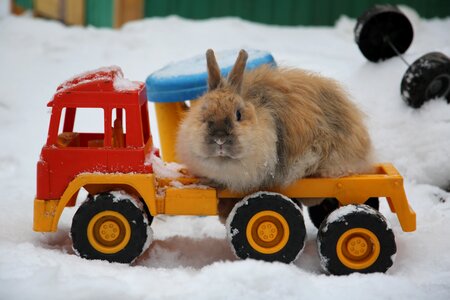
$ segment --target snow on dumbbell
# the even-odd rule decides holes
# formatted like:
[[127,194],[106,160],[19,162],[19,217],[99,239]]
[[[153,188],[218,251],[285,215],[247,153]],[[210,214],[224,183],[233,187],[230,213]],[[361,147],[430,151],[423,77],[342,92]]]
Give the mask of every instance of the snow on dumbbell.
[[362,54],[370,61],[375,62],[393,57],[398,55],[409,67],[403,77],[401,84],[401,97],[407,104],[414,108],[420,108],[426,101],[437,98],[446,98],[450,103],[450,58],[444,54],[439,52],[433,52],[425,54],[410,65],[402,56],[410,46],[413,39],[413,28],[411,23],[407,17],[396,6],[390,5],[376,5],[358,18],[354,31],[356,41]]

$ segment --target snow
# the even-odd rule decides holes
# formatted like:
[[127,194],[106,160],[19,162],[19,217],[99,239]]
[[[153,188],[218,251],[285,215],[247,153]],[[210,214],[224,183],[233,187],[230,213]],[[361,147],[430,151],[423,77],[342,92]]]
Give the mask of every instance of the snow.
[[159,157],[155,155],[153,150],[150,155],[146,158],[145,164],[152,165],[154,173],[161,178],[172,178],[174,179],[182,177],[187,177],[186,172],[185,173],[186,168],[184,165],[174,162],[165,162]]
[[173,187],[180,189],[210,189],[211,187],[206,185],[198,184],[184,184],[176,180],[174,180],[170,182],[170,186]]
[[115,78],[113,84],[115,90],[118,91],[127,91],[139,89],[140,86],[138,82],[128,80],[128,79],[118,76],[116,77]]
[[[327,217],[325,226],[323,229],[324,232],[326,232],[328,228],[328,225],[337,222],[345,221],[345,217],[350,214],[356,213],[377,214],[378,216],[378,213],[368,205],[347,205],[345,206],[340,208],[334,211]],[[389,222],[381,215],[382,218],[385,222],[386,220],[387,230],[392,228]]]
[[[144,207],[142,203],[138,198],[137,196],[128,194],[128,193],[123,190],[114,190],[116,191],[111,191],[110,193],[113,197],[113,202],[115,203],[119,201],[129,201],[136,207],[140,209],[144,209],[142,208]],[[95,195],[94,197],[94,201],[96,201],[98,196],[99,195]]]
[[61,93],[69,89],[73,89],[81,85],[96,81],[113,80],[113,86],[115,90],[120,92],[125,91],[135,90],[140,87],[139,83],[131,81],[123,77],[123,73],[120,67],[116,66],[110,66],[108,67],[103,67],[92,70],[90,70],[74,76],[71,78],[65,81],[57,88],[57,92]]
[[[191,21],[174,17],[149,19],[128,24],[120,30],[73,27],[68,28],[55,22],[23,17],[8,16],[0,18],[0,136],[3,144],[0,150],[0,186],[3,196],[0,202],[0,299],[264,299],[388,299],[450,299],[450,228],[448,224],[450,215],[450,183],[450,105],[441,99],[429,102],[418,110],[411,109],[401,100],[400,83],[406,67],[400,59],[394,58],[376,64],[366,61],[354,43],[353,30],[356,21],[342,17],[335,27],[285,27],[262,25],[231,18]],[[392,162],[405,177],[406,194],[417,215],[417,232],[403,233],[396,217],[390,210],[385,200],[381,199],[381,211],[392,225],[398,248],[395,265],[385,274],[327,276],[321,269],[315,238],[317,231],[308,219],[306,225],[308,236],[303,253],[295,263],[287,264],[236,260],[227,242],[225,228],[216,217],[156,217],[153,222],[153,243],[132,266],[85,260],[74,255],[69,237],[71,219],[77,208],[67,208],[62,215],[58,233],[41,234],[32,231],[33,205],[36,177],[35,168],[40,149],[46,139],[49,114],[46,104],[61,81],[85,71],[112,65],[120,66],[128,79],[143,81],[150,74],[169,63],[204,53],[209,47],[217,51],[246,48],[263,49],[271,52],[279,65],[305,68],[340,80],[356,103],[364,110],[379,160]],[[450,18],[425,20],[417,18],[412,21],[415,31],[414,41],[404,56],[410,63],[427,52],[438,51],[450,56]],[[151,124],[156,147],[159,143],[153,110]],[[86,117],[83,121],[87,128],[96,120]],[[81,203],[85,193],[78,198]]]
[[4,1],[0,1],[0,19],[5,17],[8,16],[10,9],[11,4],[10,1],[2,0]]

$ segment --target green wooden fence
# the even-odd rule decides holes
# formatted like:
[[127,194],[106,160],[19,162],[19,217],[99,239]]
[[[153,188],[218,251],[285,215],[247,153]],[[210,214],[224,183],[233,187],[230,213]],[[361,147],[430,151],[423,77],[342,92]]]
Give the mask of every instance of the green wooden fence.
[[212,17],[231,16],[237,16],[249,20],[268,24],[289,25],[333,25],[337,18],[343,14],[355,18],[362,14],[365,10],[376,4],[382,4],[386,3],[397,4],[405,4],[417,10],[421,16],[426,18],[450,16],[450,0],[380,0],[376,1],[372,0],[145,0],[145,17],[160,16],[165,16],[173,14],[188,18],[197,19],[203,19]]
[[32,9],[33,5],[33,0],[15,0],[14,3],[20,7],[26,9]]
[[85,17],[86,15],[86,25],[92,25],[98,27],[114,27],[114,0],[85,0],[86,5],[85,7],[86,11]]
[[[204,19],[213,17],[234,16],[249,20],[268,24],[289,25],[333,25],[339,16],[344,15],[356,18],[369,8],[375,4],[404,4],[414,8],[423,18],[442,17],[450,16],[450,0],[341,0],[145,0],[145,17],[176,15],[193,19]],[[114,21],[114,0],[86,0],[86,24],[101,27],[113,27]],[[15,0],[15,3],[24,8],[32,8],[32,0]]]

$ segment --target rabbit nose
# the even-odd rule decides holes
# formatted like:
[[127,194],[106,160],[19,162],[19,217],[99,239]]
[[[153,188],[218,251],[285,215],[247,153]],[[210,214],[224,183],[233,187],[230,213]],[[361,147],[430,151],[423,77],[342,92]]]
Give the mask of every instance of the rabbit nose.
[[225,144],[226,140],[221,138],[214,138],[214,142],[218,145],[220,146],[224,144]]

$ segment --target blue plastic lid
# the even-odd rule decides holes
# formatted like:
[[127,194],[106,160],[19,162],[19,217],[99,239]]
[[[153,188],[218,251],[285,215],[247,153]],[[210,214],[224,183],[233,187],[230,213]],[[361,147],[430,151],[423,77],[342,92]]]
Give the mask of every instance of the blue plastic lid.
[[[146,80],[147,96],[148,100],[152,102],[173,102],[184,101],[198,98],[206,92],[207,88],[207,81],[206,56],[203,54],[185,60],[170,64],[148,76]],[[273,56],[269,52],[257,50],[246,50],[249,55],[246,66],[246,70],[250,70],[264,64],[276,66]],[[234,49],[215,53],[216,58],[218,63],[221,68],[221,74],[225,78],[231,70],[236,60],[239,50]]]

